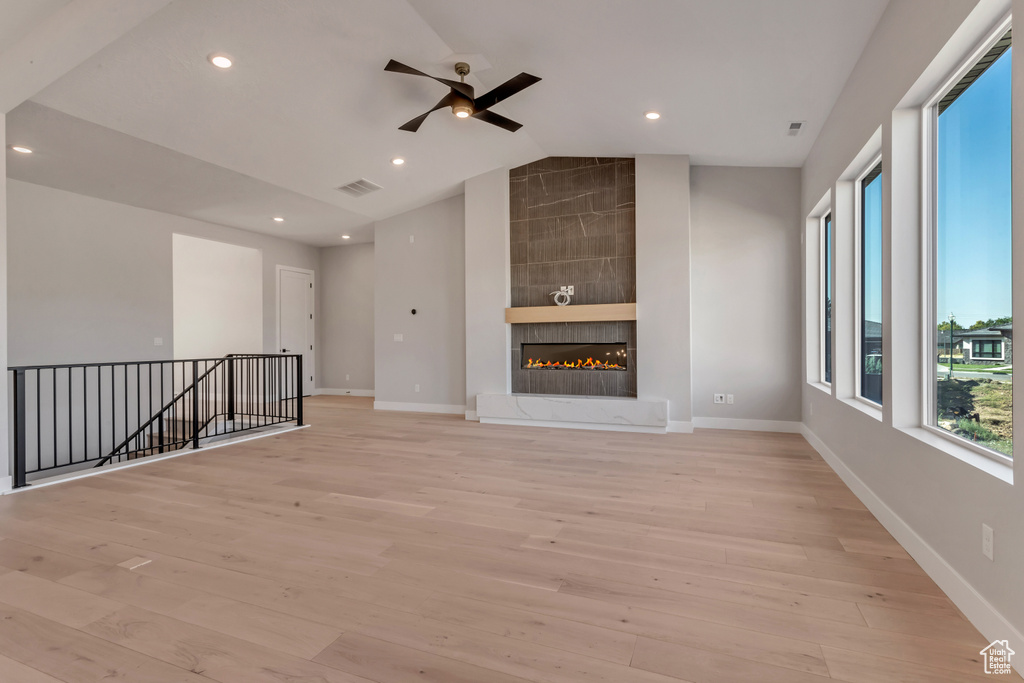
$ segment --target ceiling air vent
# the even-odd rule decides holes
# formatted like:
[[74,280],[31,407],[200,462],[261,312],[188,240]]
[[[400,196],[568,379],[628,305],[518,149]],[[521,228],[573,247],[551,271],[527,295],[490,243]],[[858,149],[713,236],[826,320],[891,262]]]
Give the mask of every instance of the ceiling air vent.
[[789,123],[788,134],[790,136],[795,136],[799,134],[802,130],[804,126],[804,122],[796,121]]
[[338,188],[336,188],[340,191],[354,197],[360,197],[375,191],[382,189],[382,187],[364,178],[363,178]]

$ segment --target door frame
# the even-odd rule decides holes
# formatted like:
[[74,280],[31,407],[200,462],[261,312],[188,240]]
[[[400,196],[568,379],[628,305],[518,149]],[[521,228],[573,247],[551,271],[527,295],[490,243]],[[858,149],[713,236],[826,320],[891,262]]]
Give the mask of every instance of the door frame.
[[280,327],[282,319],[281,310],[281,275],[282,271],[296,272],[309,275],[312,286],[309,292],[309,304],[312,315],[308,323],[309,338],[313,341],[313,351],[310,355],[310,363],[309,374],[314,378],[309,384],[309,395],[312,395],[316,387],[315,379],[316,375],[316,354],[318,350],[315,337],[316,323],[316,284],[315,271],[304,268],[277,264],[275,270],[275,309],[276,313],[275,330],[275,346],[274,353],[280,353],[281,343],[281,331]]

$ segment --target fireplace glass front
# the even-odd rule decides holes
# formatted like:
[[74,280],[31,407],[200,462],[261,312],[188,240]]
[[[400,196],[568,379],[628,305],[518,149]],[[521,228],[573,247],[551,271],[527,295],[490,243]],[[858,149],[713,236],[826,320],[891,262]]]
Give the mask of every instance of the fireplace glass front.
[[627,371],[626,343],[563,344],[556,343],[540,344],[522,343],[522,369],[557,370],[612,371]]

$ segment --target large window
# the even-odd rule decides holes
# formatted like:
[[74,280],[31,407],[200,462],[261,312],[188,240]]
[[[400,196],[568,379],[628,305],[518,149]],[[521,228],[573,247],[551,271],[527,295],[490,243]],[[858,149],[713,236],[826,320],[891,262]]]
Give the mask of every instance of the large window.
[[1011,187],[1011,34],[1008,30],[947,92],[940,93],[934,108],[934,241],[932,349],[936,356],[931,412],[932,426],[1009,457],[1012,453],[1012,320]]
[[882,375],[883,371],[882,352],[883,329],[882,317],[882,168],[880,160],[859,182],[860,242],[860,337],[859,341],[860,365],[860,396],[873,402],[882,405]]
[[973,342],[972,357],[980,359],[1002,359],[1002,343],[998,340],[976,340]]
[[822,378],[825,383],[831,383],[832,379],[832,259],[831,251],[832,245],[832,217],[830,212],[822,221],[823,230],[822,241],[823,282],[822,293],[823,318],[822,333],[822,361],[823,365]]

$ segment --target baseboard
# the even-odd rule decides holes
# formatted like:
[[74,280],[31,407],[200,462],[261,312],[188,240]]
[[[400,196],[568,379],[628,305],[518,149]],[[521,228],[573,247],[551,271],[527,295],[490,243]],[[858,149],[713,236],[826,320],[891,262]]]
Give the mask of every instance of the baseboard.
[[465,411],[465,416],[467,421],[479,421],[478,415],[476,410],[472,410]]
[[689,434],[693,433],[695,424],[692,422],[678,421],[671,421],[670,419],[665,431],[672,433],[680,433]]
[[[936,551],[922,538],[857,476],[820,438],[805,425],[801,425],[801,433],[843,481],[888,531],[936,583],[986,639],[990,641],[1009,639],[1012,647],[1018,651],[1024,650],[1024,635],[1017,629]],[[1024,674],[1014,667],[1014,671],[1024,679]]]
[[466,405],[453,405],[421,403],[388,402],[378,401],[374,401],[374,409],[377,410],[411,412],[441,414],[451,414],[464,415],[466,410]]
[[32,482],[28,486],[14,490],[3,491],[4,494],[19,493],[27,492],[79,479],[95,476],[100,476],[123,469],[144,466],[152,463],[184,456],[201,454],[214,449],[231,446],[248,441],[279,435],[293,431],[307,429],[312,425],[307,424],[300,426],[293,426],[286,428],[270,430],[232,439],[227,439],[202,446],[198,451],[188,448],[182,449],[168,454],[148,456],[134,460],[106,465],[100,468],[93,467]]
[[505,418],[495,418],[486,417],[478,419],[481,424],[489,424],[515,426],[544,427],[587,430],[661,434],[665,433],[665,428],[653,426],[583,422],[575,422]]
[[703,417],[693,417],[693,427],[703,429],[717,429],[790,433],[802,433],[803,424],[799,422],[768,420]]
[[314,390],[313,395],[347,396],[370,397],[374,397],[374,389],[346,389],[324,388],[319,388]]

